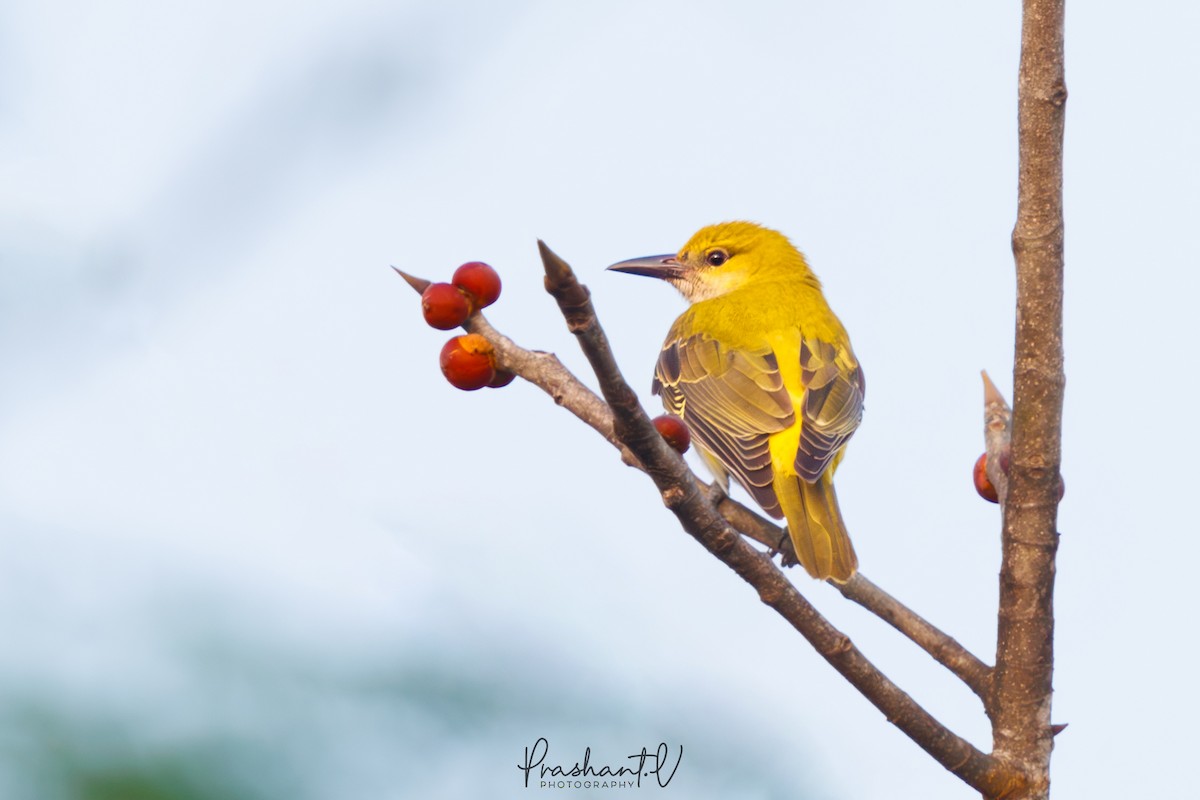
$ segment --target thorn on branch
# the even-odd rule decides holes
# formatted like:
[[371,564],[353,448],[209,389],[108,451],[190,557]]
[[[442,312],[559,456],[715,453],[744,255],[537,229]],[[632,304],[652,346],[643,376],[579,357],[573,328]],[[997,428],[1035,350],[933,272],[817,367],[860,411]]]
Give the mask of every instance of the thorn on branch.
[[572,333],[579,333],[578,328],[586,323],[591,317],[589,309],[590,294],[586,287],[579,283],[569,265],[549,248],[540,238],[537,243],[546,275],[545,280],[545,289],[556,299]]
[[420,295],[430,286],[431,282],[426,280],[409,274],[392,265],[392,269],[407,282],[410,287]]
[[1005,404],[1005,400],[1003,396],[990,378],[986,370],[982,370],[981,375],[984,383],[985,401],[985,405],[1000,404]]

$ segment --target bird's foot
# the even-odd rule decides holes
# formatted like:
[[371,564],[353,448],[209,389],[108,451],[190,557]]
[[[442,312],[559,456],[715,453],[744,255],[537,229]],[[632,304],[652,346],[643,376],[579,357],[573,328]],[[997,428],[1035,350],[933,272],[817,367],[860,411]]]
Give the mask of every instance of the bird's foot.
[[791,538],[790,533],[786,528],[783,534],[771,555],[779,554],[781,566],[786,567],[791,567],[799,564]]

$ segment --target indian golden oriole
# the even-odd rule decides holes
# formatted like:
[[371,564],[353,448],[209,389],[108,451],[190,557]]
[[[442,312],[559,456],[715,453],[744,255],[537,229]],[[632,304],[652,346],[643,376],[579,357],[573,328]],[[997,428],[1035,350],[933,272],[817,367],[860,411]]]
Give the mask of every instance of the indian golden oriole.
[[701,228],[677,254],[634,259],[612,265],[610,270],[664,279],[676,287],[692,305],[673,323],[658,359],[653,386],[668,411],[684,419],[703,457],[725,488],[731,474],[770,516],[785,518],[798,559],[812,577],[845,582],[856,572],[857,560],[838,506],[832,479],[847,442],[861,421],[866,381],[845,329],[829,307],[818,280],[799,251],[779,232],[748,222],[731,222]]

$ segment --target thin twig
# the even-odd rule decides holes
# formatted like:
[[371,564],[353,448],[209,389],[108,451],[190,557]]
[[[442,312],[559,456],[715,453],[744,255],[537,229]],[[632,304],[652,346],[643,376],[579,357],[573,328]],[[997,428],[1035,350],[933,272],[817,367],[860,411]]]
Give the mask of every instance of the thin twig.
[[940,630],[898,601],[859,572],[843,585],[830,582],[847,598],[866,608],[903,633],[964,682],[987,706],[992,678],[992,668],[973,655],[956,640]]

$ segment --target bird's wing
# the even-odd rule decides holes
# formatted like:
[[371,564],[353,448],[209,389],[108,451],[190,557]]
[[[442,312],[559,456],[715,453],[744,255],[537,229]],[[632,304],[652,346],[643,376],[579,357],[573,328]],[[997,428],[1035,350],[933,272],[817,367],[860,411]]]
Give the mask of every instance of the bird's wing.
[[800,353],[801,378],[805,391],[800,411],[802,424],[800,444],[795,463],[798,474],[805,480],[811,483],[819,479],[837,453],[855,431],[862,418],[865,389],[865,376],[853,353],[848,346],[839,347],[817,339],[802,338]]
[[707,336],[699,334],[686,337],[669,337],[657,363],[653,392],[662,395],[666,409],[685,420],[693,437],[727,469],[768,513],[779,517],[780,508],[772,486],[773,474],[768,436],[789,427],[796,421],[791,398],[783,383],[776,358],[769,345],[755,350],[730,348]]

